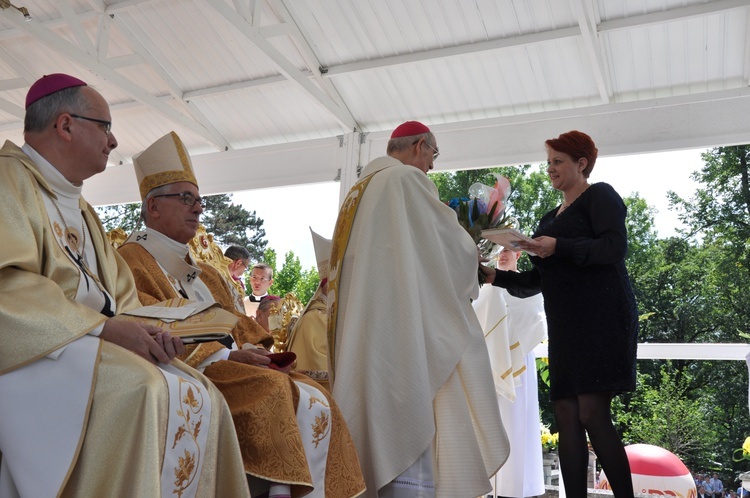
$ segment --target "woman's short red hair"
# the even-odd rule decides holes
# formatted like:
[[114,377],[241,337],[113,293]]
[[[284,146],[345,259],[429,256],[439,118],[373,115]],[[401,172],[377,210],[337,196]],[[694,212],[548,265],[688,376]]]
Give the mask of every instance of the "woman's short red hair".
[[582,158],[587,158],[587,165],[583,172],[584,176],[588,178],[595,164],[598,152],[598,150],[590,136],[577,130],[573,130],[562,134],[557,138],[546,140],[545,144],[547,148],[570,155],[572,159],[576,161]]

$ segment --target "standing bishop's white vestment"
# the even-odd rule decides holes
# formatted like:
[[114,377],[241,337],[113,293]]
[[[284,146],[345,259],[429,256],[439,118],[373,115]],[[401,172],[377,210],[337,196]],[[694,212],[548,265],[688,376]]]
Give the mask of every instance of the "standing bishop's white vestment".
[[[478,292],[476,246],[457,221],[455,212],[439,200],[434,184],[420,170],[387,156],[371,161],[343,203],[334,233],[329,276],[329,357],[334,396],[340,406],[358,450],[367,485],[366,497],[374,497],[424,455],[431,452],[436,497],[473,498],[490,492],[489,479],[508,457],[509,446],[495,398],[488,354],[481,329],[470,302]],[[429,486],[416,480],[399,479],[395,486]]]

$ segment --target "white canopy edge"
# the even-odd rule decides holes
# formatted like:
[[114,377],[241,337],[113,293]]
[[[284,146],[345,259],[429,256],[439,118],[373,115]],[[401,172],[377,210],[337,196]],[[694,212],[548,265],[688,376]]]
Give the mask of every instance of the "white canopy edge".
[[[432,125],[442,155],[434,165],[437,171],[468,169],[544,162],[544,140],[576,128],[590,134],[597,144],[600,157],[730,145],[750,142],[750,100],[750,88],[697,95],[614,104],[519,116]],[[357,178],[357,169],[385,153],[390,130],[366,134],[350,133],[343,136],[199,155],[192,158],[202,195],[332,181],[339,176],[341,183],[341,200]],[[121,204],[140,200],[132,164],[109,166],[105,172],[86,181],[83,192],[88,201],[95,205]]]

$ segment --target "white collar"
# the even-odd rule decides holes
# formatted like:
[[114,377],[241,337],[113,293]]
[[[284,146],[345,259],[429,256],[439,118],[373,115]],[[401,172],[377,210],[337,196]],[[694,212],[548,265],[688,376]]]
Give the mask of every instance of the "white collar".
[[74,200],[77,204],[81,196],[82,186],[76,186],[66,179],[59,170],[28,144],[26,142],[21,148],[34,162],[38,167],[39,171],[55,194],[63,200]]

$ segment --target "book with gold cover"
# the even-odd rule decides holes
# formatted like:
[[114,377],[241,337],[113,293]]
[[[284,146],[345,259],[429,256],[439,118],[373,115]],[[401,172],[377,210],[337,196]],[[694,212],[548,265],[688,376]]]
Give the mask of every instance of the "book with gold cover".
[[187,344],[216,341],[228,337],[238,321],[237,316],[221,308],[218,303],[195,302],[184,298],[168,299],[153,306],[147,306],[128,311],[115,317],[117,319],[135,321],[156,326],[169,331],[171,335],[178,336]]

